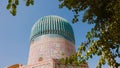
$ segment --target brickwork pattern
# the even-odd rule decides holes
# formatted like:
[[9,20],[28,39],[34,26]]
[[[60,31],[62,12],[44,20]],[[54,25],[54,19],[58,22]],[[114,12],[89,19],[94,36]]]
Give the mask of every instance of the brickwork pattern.
[[57,37],[50,37],[46,35],[42,35],[44,36],[41,36],[35,40],[35,41],[31,43],[30,48],[29,58],[28,61],[28,65],[34,64],[39,62],[39,59],[40,57],[44,59],[42,60],[47,59],[51,59],[49,58],[55,59],[59,59],[63,57],[69,56],[75,53],[75,48],[74,44],[64,38],[60,37],[59,38]]

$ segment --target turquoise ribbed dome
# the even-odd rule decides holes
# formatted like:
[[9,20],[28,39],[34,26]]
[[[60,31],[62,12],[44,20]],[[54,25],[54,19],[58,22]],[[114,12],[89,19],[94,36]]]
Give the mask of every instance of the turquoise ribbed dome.
[[68,22],[68,21],[61,17],[53,15],[49,15],[51,16],[46,16],[39,19],[33,26],[31,33],[31,38],[30,36],[31,41],[35,40],[37,37],[47,34],[56,34],[60,35],[66,39],[74,43],[75,43],[73,30],[71,26]]

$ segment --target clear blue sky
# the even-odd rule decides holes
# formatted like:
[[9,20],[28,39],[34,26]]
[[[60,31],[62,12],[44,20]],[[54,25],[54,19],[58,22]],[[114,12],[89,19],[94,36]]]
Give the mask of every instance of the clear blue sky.
[[[71,21],[73,17],[73,13],[65,8],[64,9],[60,9],[58,8],[59,2],[56,0],[35,0],[35,4],[34,6],[26,7],[24,2],[20,0],[20,4],[17,9],[17,14],[16,16],[12,16],[9,12],[9,11],[6,10],[7,0],[0,0],[0,68],[3,68],[12,64],[19,63],[20,63],[24,65],[28,64],[27,63],[29,50],[29,45],[30,41],[29,41],[31,29],[34,23],[40,18],[44,16],[51,15],[57,15],[62,17],[68,20],[72,26],[74,31],[76,43],[76,49],[79,46],[82,41],[85,41],[85,34],[89,31],[92,26],[88,25],[84,23],[82,23],[81,18],[82,20],[83,11],[80,15],[80,21],[78,23],[74,24],[71,23]],[[94,57],[94,58],[89,60],[88,62],[89,64],[89,68],[95,68],[96,65],[98,61],[97,61],[99,57]],[[109,68],[106,65],[102,67],[105,68]]]

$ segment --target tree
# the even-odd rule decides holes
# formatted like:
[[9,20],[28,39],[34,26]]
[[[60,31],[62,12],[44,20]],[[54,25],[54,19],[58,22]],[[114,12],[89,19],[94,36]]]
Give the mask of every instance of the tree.
[[[60,2],[60,3],[59,7],[61,8],[65,7],[67,8],[75,14],[73,19],[72,22],[75,23],[79,21],[79,13],[82,11],[84,11],[83,22],[85,22],[89,24],[94,24],[93,28],[88,32],[86,36],[87,40],[80,45],[78,49],[77,55],[76,55],[79,59],[80,60],[84,61],[88,60],[88,59],[93,57],[93,55],[97,55],[100,56],[100,57],[97,68],[101,68],[101,67],[103,64],[108,63],[108,65],[118,68],[120,65],[120,63],[116,61],[116,58],[120,58],[120,0],[59,0]],[[19,0],[8,0],[8,3],[7,8],[14,17],[16,14],[16,9],[19,4]],[[34,4],[34,0],[23,0],[26,2],[26,6],[29,6]]]
[[[8,4],[6,8],[8,9],[6,10],[9,10],[12,15],[15,16],[17,11],[17,9],[16,11],[18,4],[19,6],[19,0],[8,0]],[[34,5],[34,0],[24,0],[26,4],[26,6]]]
[[74,13],[75,13],[74,17],[72,21],[74,23],[78,22],[79,20],[79,12],[84,11],[83,22],[85,22],[89,24],[94,24],[94,27],[88,32],[86,36],[87,40],[80,45],[78,49],[78,57],[80,58],[82,57],[80,56],[85,57],[81,59],[88,60],[90,57],[91,59],[93,55],[97,55],[100,56],[100,57],[97,68],[101,68],[101,66],[107,62],[108,64],[109,65],[114,67],[117,68],[120,66],[120,63],[116,61],[116,58],[120,58],[120,0],[59,0],[60,2],[59,8],[67,7],[66,8]]

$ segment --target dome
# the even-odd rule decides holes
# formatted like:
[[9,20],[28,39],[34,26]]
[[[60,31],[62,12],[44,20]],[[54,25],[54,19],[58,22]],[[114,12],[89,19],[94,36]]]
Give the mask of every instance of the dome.
[[75,43],[73,30],[71,26],[68,22],[68,21],[61,17],[53,15],[49,15],[51,16],[46,16],[39,19],[33,26],[31,33],[30,40],[33,41],[38,37],[43,35],[50,34],[56,34],[60,35],[71,42]]

